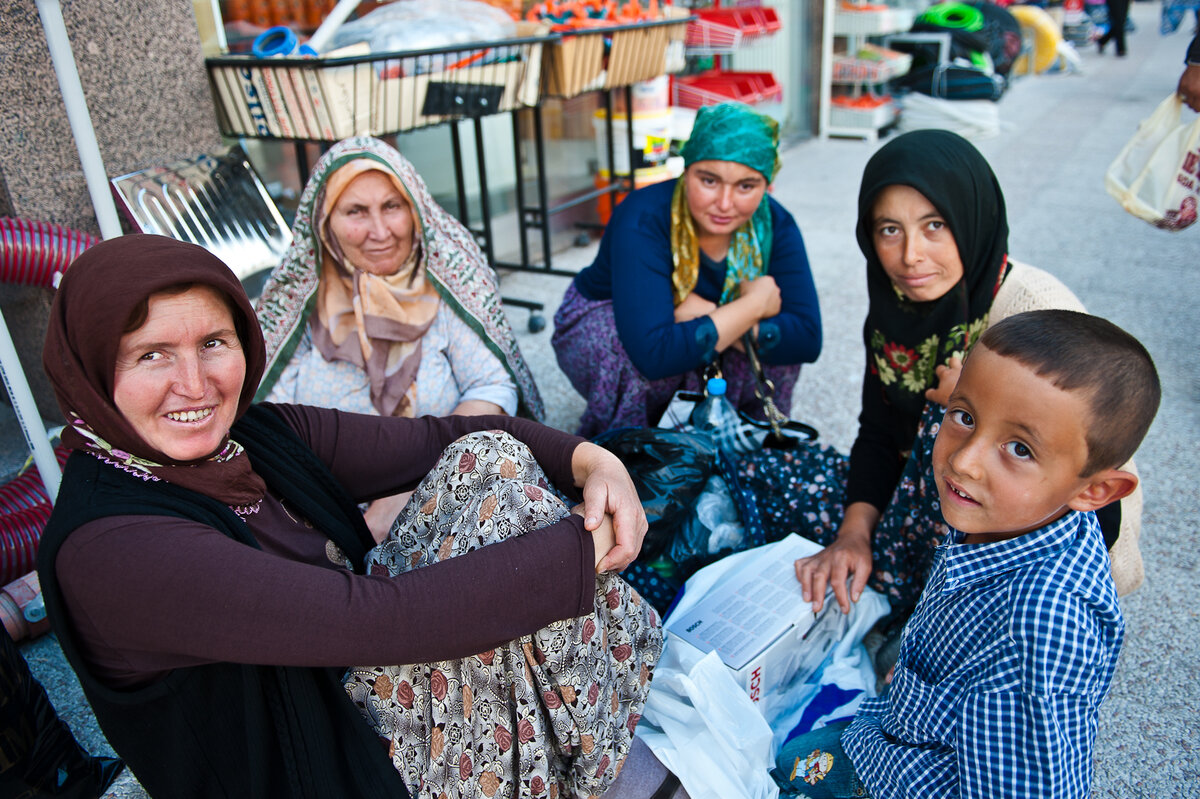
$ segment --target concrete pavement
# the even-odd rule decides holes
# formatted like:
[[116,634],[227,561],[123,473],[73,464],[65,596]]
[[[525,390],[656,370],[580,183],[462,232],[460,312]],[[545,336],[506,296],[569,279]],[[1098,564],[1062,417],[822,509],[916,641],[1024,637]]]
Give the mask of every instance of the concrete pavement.
[[[1077,293],[1091,312],[1107,317],[1142,339],[1156,360],[1165,387],[1161,411],[1137,458],[1145,493],[1141,546],[1146,568],[1146,584],[1121,601],[1128,629],[1112,691],[1101,712],[1093,795],[1104,797],[1200,796],[1200,725],[1195,708],[1200,707],[1200,626],[1189,594],[1196,589],[1198,554],[1193,537],[1199,505],[1200,380],[1193,337],[1200,333],[1200,294],[1195,287],[1200,258],[1200,226],[1173,235],[1126,214],[1104,191],[1103,172],[1138,125],[1175,86],[1190,35],[1190,20],[1172,37],[1158,34],[1159,4],[1136,2],[1130,12],[1139,29],[1130,36],[1128,58],[1083,52],[1084,74],[1035,76],[1018,80],[1000,102],[1001,135],[976,143],[993,165],[1008,198],[1011,256],[1052,272]],[[878,144],[847,140],[811,141],[788,148],[774,194],[795,216],[805,236],[822,305],[826,345],[819,362],[803,370],[792,415],[816,425],[826,442],[847,450],[855,433],[862,364],[861,324],[867,309],[863,260],[853,236],[857,187],[862,168]],[[24,654],[78,737],[95,753],[108,749],[52,636],[23,646]],[[584,406],[557,368],[546,333],[525,333],[523,312],[515,312],[514,322],[549,409],[551,425],[571,430]],[[543,300],[552,315],[568,282],[565,278],[516,273],[502,277],[505,295]],[[578,268],[589,263],[596,243],[556,255],[555,268]],[[111,795],[126,797],[145,796],[126,778]],[[9,449],[23,445],[8,434]]]

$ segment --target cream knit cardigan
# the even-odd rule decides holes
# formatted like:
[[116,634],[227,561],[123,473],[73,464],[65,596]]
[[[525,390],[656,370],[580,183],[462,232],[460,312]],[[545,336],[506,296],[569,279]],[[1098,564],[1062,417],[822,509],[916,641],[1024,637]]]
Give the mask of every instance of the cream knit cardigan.
[[[1025,311],[1055,309],[1087,312],[1080,300],[1059,280],[1043,270],[1009,259],[1012,267],[996,295],[988,316],[989,326],[1005,318]],[[1142,584],[1144,577],[1143,563],[1138,544],[1142,509],[1142,494],[1140,484],[1134,492],[1121,501],[1121,524],[1119,537],[1110,553],[1111,569],[1118,594],[1123,595],[1133,591]],[[1123,466],[1124,470],[1137,474],[1135,465],[1132,460]]]

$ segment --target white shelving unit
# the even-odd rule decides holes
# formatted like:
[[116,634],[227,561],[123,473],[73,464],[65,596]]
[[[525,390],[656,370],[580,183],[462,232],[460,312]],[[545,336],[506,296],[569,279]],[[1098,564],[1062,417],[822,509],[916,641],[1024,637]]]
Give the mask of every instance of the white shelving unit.
[[[840,0],[825,0],[825,21],[822,49],[822,62],[820,94],[820,134],[822,138],[833,136],[877,139],[879,130],[895,121],[896,107],[890,100],[877,104],[866,104],[861,108],[839,105],[834,102],[836,97],[878,97],[875,87],[908,71],[912,57],[880,61],[872,61],[857,57],[869,37],[877,37],[909,30],[913,21],[913,11],[902,8],[879,8],[872,5],[871,10],[843,10]],[[844,49],[837,49],[837,39],[844,40]]]

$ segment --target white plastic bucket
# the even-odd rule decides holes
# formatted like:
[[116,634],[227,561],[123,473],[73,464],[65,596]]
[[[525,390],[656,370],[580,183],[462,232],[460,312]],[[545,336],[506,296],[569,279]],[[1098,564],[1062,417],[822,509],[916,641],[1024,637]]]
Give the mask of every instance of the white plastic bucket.
[[[635,153],[635,168],[641,169],[664,163],[669,155],[671,114],[667,111],[650,114],[633,114],[633,145]],[[628,121],[624,114],[614,114],[613,121],[614,149],[614,168],[617,175],[628,175],[630,170],[629,153],[626,147]],[[607,144],[605,112],[599,109],[593,119],[597,148],[598,161],[601,169],[607,169]]]

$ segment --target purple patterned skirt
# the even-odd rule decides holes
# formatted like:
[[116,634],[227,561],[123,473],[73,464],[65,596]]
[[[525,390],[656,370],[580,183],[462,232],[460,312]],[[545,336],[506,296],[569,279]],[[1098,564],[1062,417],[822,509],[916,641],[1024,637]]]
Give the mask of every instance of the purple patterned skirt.
[[[634,366],[618,336],[611,300],[587,300],[571,283],[554,318],[555,330],[551,342],[560,366],[578,393],[588,401],[576,434],[590,438],[612,429],[653,426],[677,390],[702,391],[702,369],[656,380],[648,380]],[[731,348],[720,355],[720,371],[728,383],[727,396],[734,406],[756,418],[763,418],[761,403],[754,395],[755,381],[749,362],[743,353]],[[775,404],[786,414],[791,408],[793,391],[800,372],[800,365],[764,365],[765,374],[775,385]]]

